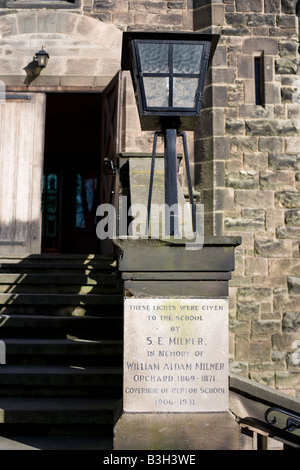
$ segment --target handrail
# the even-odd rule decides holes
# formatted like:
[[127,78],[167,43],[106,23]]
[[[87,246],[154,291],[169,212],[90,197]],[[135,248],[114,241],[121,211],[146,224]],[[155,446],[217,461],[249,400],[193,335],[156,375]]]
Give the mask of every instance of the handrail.
[[232,374],[230,377],[230,410],[241,427],[249,429],[259,435],[266,435],[294,448],[300,448],[300,401],[297,399],[270,387],[264,386],[246,378],[237,376]]

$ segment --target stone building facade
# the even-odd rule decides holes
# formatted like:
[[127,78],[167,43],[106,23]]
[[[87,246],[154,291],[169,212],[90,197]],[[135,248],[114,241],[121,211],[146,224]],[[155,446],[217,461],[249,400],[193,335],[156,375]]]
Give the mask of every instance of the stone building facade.
[[[236,251],[236,267],[230,286],[230,357],[232,371],[295,396],[300,396],[300,187],[300,112],[299,25],[300,6],[297,0],[88,0],[37,2],[22,0],[0,0],[0,77],[10,91],[24,91],[24,67],[29,61],[33,46],[45,40],[51,58],[48,68],[30,84],[29,90],[35,92],[66,87],[78,87],[103,90],[120,67],[122,30],[196,31],[220,34],[219,44],[207,80],[202,114],[194,136],[190,134],[190,152],[193,162],[194,184],[199,200],[205,207],[205,228],[207,235],[242,235],[243,243]],[[141,133],[129,76],[124,73],[123,80],[125,92],[120,152],[151,152],[152,134]]]
[[[221,40],[211,73],[212,88],[208,98],[207,109],[203,112],[202,119],[211,114],[210,106],[213,105],[211,137],[203,136],[201,128],[196,139],[196,172],[199,176],[199,185],[204,203],[211,204],[212,214],[210,231],[215,234],[242,234],[243,243],[236,253],[236,268],[231,285],[231,309],[232,369],[243,374],[249,374],[251,378],[299,397],[299,291],[299,145],[299,55],[298,6],[296,1],[255,1],[247,2],[234,0],[215,3],[211,6]],[[208,6],[199,7],[195,12],[196,27],[204,27],[202,10]],[[257,97],[255,92],[257,86],[263,86],[263,96]],[[258,61],[261,67],[255,80],[255,69]]]

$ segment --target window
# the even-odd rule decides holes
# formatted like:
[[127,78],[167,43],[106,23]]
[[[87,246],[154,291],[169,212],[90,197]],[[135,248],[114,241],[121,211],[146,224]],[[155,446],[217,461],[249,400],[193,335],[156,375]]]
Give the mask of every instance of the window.
[[145,94],[144,98],[147,110],[161,110],[161,108],[189,109],[194,110],[198,104],[198,98],[200,69],[201,59],[203,55],[204,45],[199,42],[188,42],[180,44],[174,44],[170,41],[164,41],[154,44],[147,40],[136,40],[138,54],[138,58],[143,78],[143,85]]
[[263,106],[265,105],[264,72],[264,57],[262,53],[260,56],[254,57],[254,61],[255,81],[255,104],[258,105]]
[[76,177],[76,228],[91,228],[95,227],[96,223],[96,210],[97,202],[96,204],[97,194],[97,177],[88,177],[92,175],[77,174]]
[[58,175],[54,173],[51,173],[44,175],[43,180],[42,207],[42,235],[44,239],[47,239],[48,247],[54,250],[58,248],[58,215],[59,211],[58,196]]

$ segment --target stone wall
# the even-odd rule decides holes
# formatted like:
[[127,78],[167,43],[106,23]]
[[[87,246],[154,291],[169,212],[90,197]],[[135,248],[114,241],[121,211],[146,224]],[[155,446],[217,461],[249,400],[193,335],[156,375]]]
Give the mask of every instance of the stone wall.
[[[300,253],[299,249],[300,227],[300,149],[299,36],[296,0],[196,0],[192,2],[145,1],[119,2],[97,2],[93,13],[105,21],[110,21],[123,29],[177,29],[219,33],[221,37],[208,78],[203,112],[195,134],[195,184],[200,191],[206,214],[205,230],[208,235],[242,235],[243,243],[236,253],[236,269],[230,285],[230,311],[231,367],[233,371],[296,396],[300,396]],[[264,93],[264,105],[255,105],[254,57],[263,57]]]
[[[300,171],[300,95],[298,18],[296,14],[296,0],[252,0],[224,0],[209,8],[218,7],[219,24],[215,25],[221,37],[207,89],[205,108],[198,129],[196,141],[196,177],[207,212],[207,232],[213,234],[242,235],[243,243],[236,253],[236,269],[230,285],[231,319],[230,325],[232,370],[292,395],[300,396],[300,254],[299,250],[300,228],[300,195],[299,191]],[[265,98],[264,105],[257,105],[255,99],[254,58],[263,55]],[[206,2],[200,2],[195,15],[202,19],[201,11],[207,10]],[[208,25],[203,23],[203,30],[209,30]]]
[[83,0],[87,3],[83,11],[88,11],[94,16],[106,22],[111,22],[121,29],[140,30],[148,29],[155,30],[191,30],[193,23],[193,0],[176,0],[172,1],[164,0],[96,0]]

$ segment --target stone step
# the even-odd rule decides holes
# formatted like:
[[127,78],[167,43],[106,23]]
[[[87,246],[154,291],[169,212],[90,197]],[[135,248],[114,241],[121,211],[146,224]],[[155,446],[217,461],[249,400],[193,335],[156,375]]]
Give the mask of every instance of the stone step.
[[0,397],[0,424],[31,424],[83,424],[106,424],[113,425],[114,413],[117,403],[116,399],[80,398],[22,398],[8,397],[6,398]]
[[83,305],[87,304],[92,305],[122,305],[123,301],[123,296],[120,294],[70,294],[34,294],[30,293],[24,294],[4,293],[0,293],[0,305],[12,304],[25,305]]
[[[122,396],[122,388],[121,384],[99,385],[77,385],[76,387],[73,385],[59,385],[55,386],[39,385],[22,385],[22,389],[20,390],[15,387],[0,384],[0,394],[2,398],[7,398],[11,397],[16,398],[47,398],[51,397],[60,398],[113,398],[117,400]],[[0,429],[0,435],[1,433],[1,427]]]
[[26,327],[31,329],[36,328],[68,329],[73,328],[88,329],[103,328],[106,323],[111,323],[111,326],[116,325],[116,321],[121,320],[121,317],[103,316],[66,316],[44,315],[24,315],[21,314],[17,315],[0,315],[0,324],[1,332],[8,328],[22,328]]
[[15,386],[30,385],[45,385],[49,386],[54,385],[66,385],[70,386],[81,385],[87,386],[98,385],[118,385],[122,376],[122,367],[87,366],[51,365],[2,365],[0,368],[0,386],[7,385]]
[[118,364],[122,364],[123,341],[119,340],[94,340],[72,339],[39,339],[9,338],[4,341],[6,346],[6,364],[23,364],[66,363],[70,365],[75,364],[90,364],[92,362],[99,365]]
[[66,315],[107,315],[108,313],[111,315],[120,314],[120,310],[123,305],[123,295],[114,293],[110,294],[24,294],[2,293],[0,296],[0,314],[7,314],[5,315],[17,314]]
[[42,317],[52,316],[53,318],[66,316],[71,317],[104,317],[108,315],[113,318],[122,316],[123,300],[119,302],[108,304],[86,303],[74,302],[74,304],[55,304],[53,303],[48,305],[43,303],[36,305],[30,302],[24,303],[19,302],[14,304],[14,302],[3,304],[0,303],[0,315],[9,316],[17,316],[21,315],[26,316],[36,316],[40,315]]
[[8,338],[67,338],[67,334],[82,339],[122,339],[123,331],[123,319],[120,315],[116,316],[80,316],[38,315],[0,315],[0,339],[4,340]]
[[86,340],[78,338],[56,339],[16,338],[9,338],[5,340],[7,353],[16,354],[22,353],[31,354],[84,354],[88,355],[95,354],[120,354],[122,345],[122,340]]
[[65,295],[63,294],[72,295],[78,295],[111,294],[118,293],[118,288],[114,285],[105,284],[85,285],[77,285],[65,284],[67,285],[60,284],[56,285],[52,284],[21,284],[0,284],[0,294],[32,294],[45,295],[49,294],[56,295]]
[[116,260],[111,257],[88,255],[32,255],[27,257],[7,256],[0,257],[0,339],[6,343],[6,364],[0,366],[0,449],[36,449],[111,449],[115,406],[122,395],[123,317],[123,298],[118,277]]
[[94,286],[99,284],[108,285],[114,285],[116,282],[117,276],[115,272],[110,272],[90,273],[86,274],[82,273],[76,274],[49,274],[48,272],[44,273],[32,274],[10,273],[0,273],[0,285],[8,284],[9,285],[36,285],[34,284],[43,285],[78,285],[80,286],[85,285]]
[[117,262],[115,258],[111,256],[90,254],[47,254],[15,255],[8,255],[0,254],[0,269],[8,267],[13,268],[13,266],[32,266],[44,270],[49,267],[58,266],[63,269],[69,266],[84,267],[90,266],[91,268],[95,267],[99,269],[104,269],[111,270],[116,268]]
[[84,450],[88,451],[95,450],[113,450],[113,445],[112,438],[96,436],[84,436],[80,437],[76,436],[0,436],[0,450],[13,450],[11,451],[24,450]]
[[116,271],[117,261],[113,258],[100,255],[30,255],[26,257],[5,256],[1,255],[0,260],[0,273],[15,273],[38,274],[42,272],[62,274],[63,273],[67,273],[72,274],[79,273],[83,274],[98,273],[102,271],[110,273],[108,272]]

